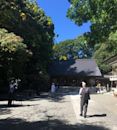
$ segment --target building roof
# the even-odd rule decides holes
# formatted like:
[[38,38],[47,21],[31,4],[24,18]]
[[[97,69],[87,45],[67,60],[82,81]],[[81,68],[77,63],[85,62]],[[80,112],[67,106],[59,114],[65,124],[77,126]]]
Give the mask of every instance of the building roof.
[[52,76],[101,76],[101,73],[94,59],[78,59],[76,60],[59,61],[53,61],[49,68],[49,74]]

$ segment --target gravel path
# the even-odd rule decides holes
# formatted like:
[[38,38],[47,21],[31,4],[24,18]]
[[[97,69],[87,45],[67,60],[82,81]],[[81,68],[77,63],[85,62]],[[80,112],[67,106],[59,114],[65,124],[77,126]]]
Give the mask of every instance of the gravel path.
[[[8,101],[0,101],[0,130],[73,130],[117,130],[116,124],[117,116],[117,115],[113,116],[115,114],[117,114],[115,108],[116,110],[117,105],[114,106],[114,112],[112,108],[106,106],[110,105],[115,104],[117,100],[112,97],[112,95],[105,95],[107,94],[101,95],[92,95],[92,98],[89,105],[88,113],[89,117],[85,119],[84,118],[79,116],[79,96],[77,95],[77,91],[73,90],[68,90],[64,89],[62,90],[61,90],[52,97],[48,95],[45,97],[41,96],[33,99],[20,102],[19,101],[15,101],[13,107],[10,107],[10,108],[6,106],[7,102]],[[112,103],[108,103],[108,99],[110,97],[109,101],[110,100],[114,100]],[[103,100],[106,100],[105,105],[104,104]],[[100,102],[101,108],[99,105]]]

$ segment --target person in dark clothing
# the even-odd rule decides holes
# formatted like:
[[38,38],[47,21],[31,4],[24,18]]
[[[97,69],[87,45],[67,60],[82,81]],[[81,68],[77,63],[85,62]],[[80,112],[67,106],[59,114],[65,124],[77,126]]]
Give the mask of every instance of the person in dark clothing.
[[88,105],[88,102],[90,98],[90,94],[89,89],[90,88],[86,87],[86,84],[83,80],[82,84],[82,88],[81,86],[79,93],[81,95],[80,108],[80,116],[84,116],[85,119],[86,117]]
[[14,88],[15,90],[14,84],[14,80],[11,80],[10,84],[9,85],[9,93],[8,102],[8,106],[11,106],[12,102],[12,101],[14,98]]
[[15,79],[17,80],[11,80],[10,84],[9,85],[9,90],[8,103],[9,108],[12,104],[12,102],[14,98],[15,89],[16,91],[18,87],[18,83],[22,80],[18,79]]

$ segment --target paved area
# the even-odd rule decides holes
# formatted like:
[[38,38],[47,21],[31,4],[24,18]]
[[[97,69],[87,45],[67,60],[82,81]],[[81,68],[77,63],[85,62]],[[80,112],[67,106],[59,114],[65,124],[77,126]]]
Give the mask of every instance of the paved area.
[[14,101],[14,103],[13,107],[7,107],[7,101],[0,101],[0,130],[73,130],[117,130],[117,98],[113,97],[113,95],[109,93],[101,94],[97,94],[91,95],[91,99],[89,105],[88,112],[88,116],[86,119],[82,117],[79,116],[79,104],[80,98],[78,94],[77,89],[73,89],[61,88],[53,97],[46,93],[37,98],[33,98],[29,100],[19,101]]

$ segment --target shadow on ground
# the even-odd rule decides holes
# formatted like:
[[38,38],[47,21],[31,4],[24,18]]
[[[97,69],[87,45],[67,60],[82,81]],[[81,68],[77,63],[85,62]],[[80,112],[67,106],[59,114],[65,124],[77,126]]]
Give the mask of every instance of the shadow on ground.
[[108,130],[110,129],[100,126],[93,125],[89,124],[91,125],[87,124],[89,125],[85,124],[81,124],[71,125],[64,121],[58,120],[48,120],[44,121],[32,122],[26,122],[25,120],[19,119],[15,118],[17,119],[12,119],[0,120],[0,130]]
[[93,115],[86,116],[89,118],[92,117],[104,117],[108,115],[106,114],[95,114]]
[[9,109],[4,108],[0,108],[0,115],[4,115],[12,113],[11,112],[11,110]]
[[[36,100],[47,99],[53,102],[53,101],[56,102],[60,102],[66,97],[64,96],[73,95],[78,95],[79,91],[79,87],[71,87],[65,86],[67,87],[62,87],[57,90],[57,92],[56,92],[53,94],[52,94],[49,92],[42,92],[38,95],[32,94],[26,94],[22,92],[23,93],[17,93],[14,95],[14,99],[17,101],[25,101],[29,100],[32,101]],[[8,100],[8,95],[0,95],[0,101],[4,101]]]
[[[8,107],[7,103],[6,105],[4,105],[0,104],[0,115],[4,115],[11,114],[11,110],[12,111],[10,108],[21,107],[34,106],[38,105],[39,104],[29,105],[25,105],[13,104],[12,106]],[[0,128],[0,130],[1,130],[1,129]]]
[[35,106],[39,104],[32,104],[34,105],[27,104],[29,105],[20,104],[22,105],[18,104],[12,104],[9,108],[8,104],[2,104],[4,105],[0,104],[0,111],[2,109],[6,109],[18,107],[24,107],[31,106]]

